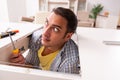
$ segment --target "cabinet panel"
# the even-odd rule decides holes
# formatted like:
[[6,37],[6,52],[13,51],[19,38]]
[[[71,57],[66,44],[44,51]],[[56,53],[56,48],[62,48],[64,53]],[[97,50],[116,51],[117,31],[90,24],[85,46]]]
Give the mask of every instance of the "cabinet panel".
[[39,0],[40,6],[40,10],[49,11],[51,11],[53,8],[58,7],[62,7],[69,8],[75,12],[76,15],[78,8],[78,1],[80,0]]
[[109,15],[108,17],[102,16],[97,16],[96,25],[96,27],[101,28],[107,28],[116,29],[117,27],[118,17],[116,16]]

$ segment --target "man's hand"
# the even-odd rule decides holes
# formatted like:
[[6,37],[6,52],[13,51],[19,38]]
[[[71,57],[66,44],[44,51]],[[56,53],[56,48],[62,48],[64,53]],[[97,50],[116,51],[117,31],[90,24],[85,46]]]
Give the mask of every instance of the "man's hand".
[[10,57],[9,61],[12,63],[23,64],[25,64],[25,59],[21,53],[17,53],[19,54],[11,54]]

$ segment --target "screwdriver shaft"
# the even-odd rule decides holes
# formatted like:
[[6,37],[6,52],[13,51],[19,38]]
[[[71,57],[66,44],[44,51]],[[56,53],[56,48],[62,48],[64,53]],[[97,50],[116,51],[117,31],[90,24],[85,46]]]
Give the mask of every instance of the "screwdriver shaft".
[[16,49],[12,38],[10,32],[9,35],[13,48],[14,51]]

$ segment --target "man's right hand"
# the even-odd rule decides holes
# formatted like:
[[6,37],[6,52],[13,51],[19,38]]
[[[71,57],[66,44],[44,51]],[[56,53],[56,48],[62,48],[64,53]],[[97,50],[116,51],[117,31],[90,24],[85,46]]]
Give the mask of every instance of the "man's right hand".
[[25,59],[21,53],[17,53],[19,54],[11,54],[9,60],[11,63],[25,64]]

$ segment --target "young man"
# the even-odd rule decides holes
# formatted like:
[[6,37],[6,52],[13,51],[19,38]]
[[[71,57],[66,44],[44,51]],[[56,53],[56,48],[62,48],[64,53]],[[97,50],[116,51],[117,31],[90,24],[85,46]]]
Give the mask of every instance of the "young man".
[[43,70],[47,70],[60,72],[71,73],[79,74],[80,68],[79,64],[80,64],[78,47],[75,43],[71,38],[71,37],[75,31],[77,26],[77,19],[74,13],[69,9],[64,8],[60,7],[54,9],[53,10],[50,15],[46,18],[45,24],[43,28],[43,29],[37,31],[33,33],[30,42],[30,50],[28,54],[25,59],[21,54],[16,55],[12,54],[10,58],[10,62],[22,64],[25,64],[39,67],[40,68]]

